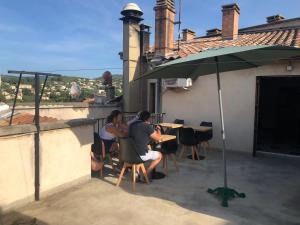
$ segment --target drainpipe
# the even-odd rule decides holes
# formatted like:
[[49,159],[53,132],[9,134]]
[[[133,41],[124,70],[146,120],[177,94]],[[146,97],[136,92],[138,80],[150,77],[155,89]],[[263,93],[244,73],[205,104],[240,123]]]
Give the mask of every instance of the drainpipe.
[[162,112],[162,103],[161,105],[162,101],[162,79],[160,78],[158,79],[157,80],[156,96],[157,97],[156,100],[157,105],[156,106],[156,112],[157,114],[161,114]]

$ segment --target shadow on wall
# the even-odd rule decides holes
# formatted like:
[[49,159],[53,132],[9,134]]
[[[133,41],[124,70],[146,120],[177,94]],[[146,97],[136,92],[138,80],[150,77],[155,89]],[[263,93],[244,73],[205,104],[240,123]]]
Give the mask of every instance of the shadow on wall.
[[94,126],[95,122],[94,120],[90,119],[74,119],[66,122],[66,123],[71,129],[73,133],[76,137],[81,146],[88,144],[92,144],[93,137],[93,133],[92,131],[87,133],[88,129],[87,127],[81,127],[84,126]]
[[1,207],[0,209],[0,225],[46,225],[48,224],[43,221],[39,220],[33,217],[28,216],[20,213],[16,211],[11,211],[7,213],[3,214]]

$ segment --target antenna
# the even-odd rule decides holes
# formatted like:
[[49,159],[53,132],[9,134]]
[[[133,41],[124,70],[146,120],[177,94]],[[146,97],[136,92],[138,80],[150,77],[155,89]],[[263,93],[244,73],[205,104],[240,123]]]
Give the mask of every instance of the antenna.
[[180,46],[181,32],[181,14],[182,6],[182,2],[183,1],[179,0],[179,6],[178,17],[178,21],[175,22],[175,25],[178,25],[178,44],[177,48],[178,46],[178,51],[180,50]]

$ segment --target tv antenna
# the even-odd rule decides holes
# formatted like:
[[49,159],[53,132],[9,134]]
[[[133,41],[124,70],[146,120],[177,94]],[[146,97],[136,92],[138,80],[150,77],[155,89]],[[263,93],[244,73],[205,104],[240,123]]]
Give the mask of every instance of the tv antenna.
[[179,52],[180,48],[180,44],[181,34],[181,16],[182,4],[182,0],[179,0],[179,6],[178,17],[178,21],[177,21],[173,24],[178,25],[178,45],[177,47]]

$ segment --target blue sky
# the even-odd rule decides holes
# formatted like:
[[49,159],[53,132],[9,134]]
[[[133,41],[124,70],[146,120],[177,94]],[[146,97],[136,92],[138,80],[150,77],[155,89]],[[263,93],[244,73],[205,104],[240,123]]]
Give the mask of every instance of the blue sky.
[[[125,4],[131,1],[117,0],[0,0],[0,73],[6,74],[8,69],[43,71],[56,71],[63,74],[91,77],[101,76],[103,71],[82,70],[78,71],[60,71],[67,70],[109,68],[114,73],[121,73],[122,64],[117,53],[122,50],[122,24],[120,20],[120,11]],[[300,17],[300,0],[236,0],[241,9],[240,22],[240,28],[265,23],[265,17],[279,13],[288,18]],[[221,28],[221,5],[234,2],[229,0],[182,0],[182,28],[191,28],[199,35],[203,35],[207,29],[217,27]],[[156,0],[134,0],[144,12],[144,23],[151,25],[154,32],[154,14],[153,7]]]

